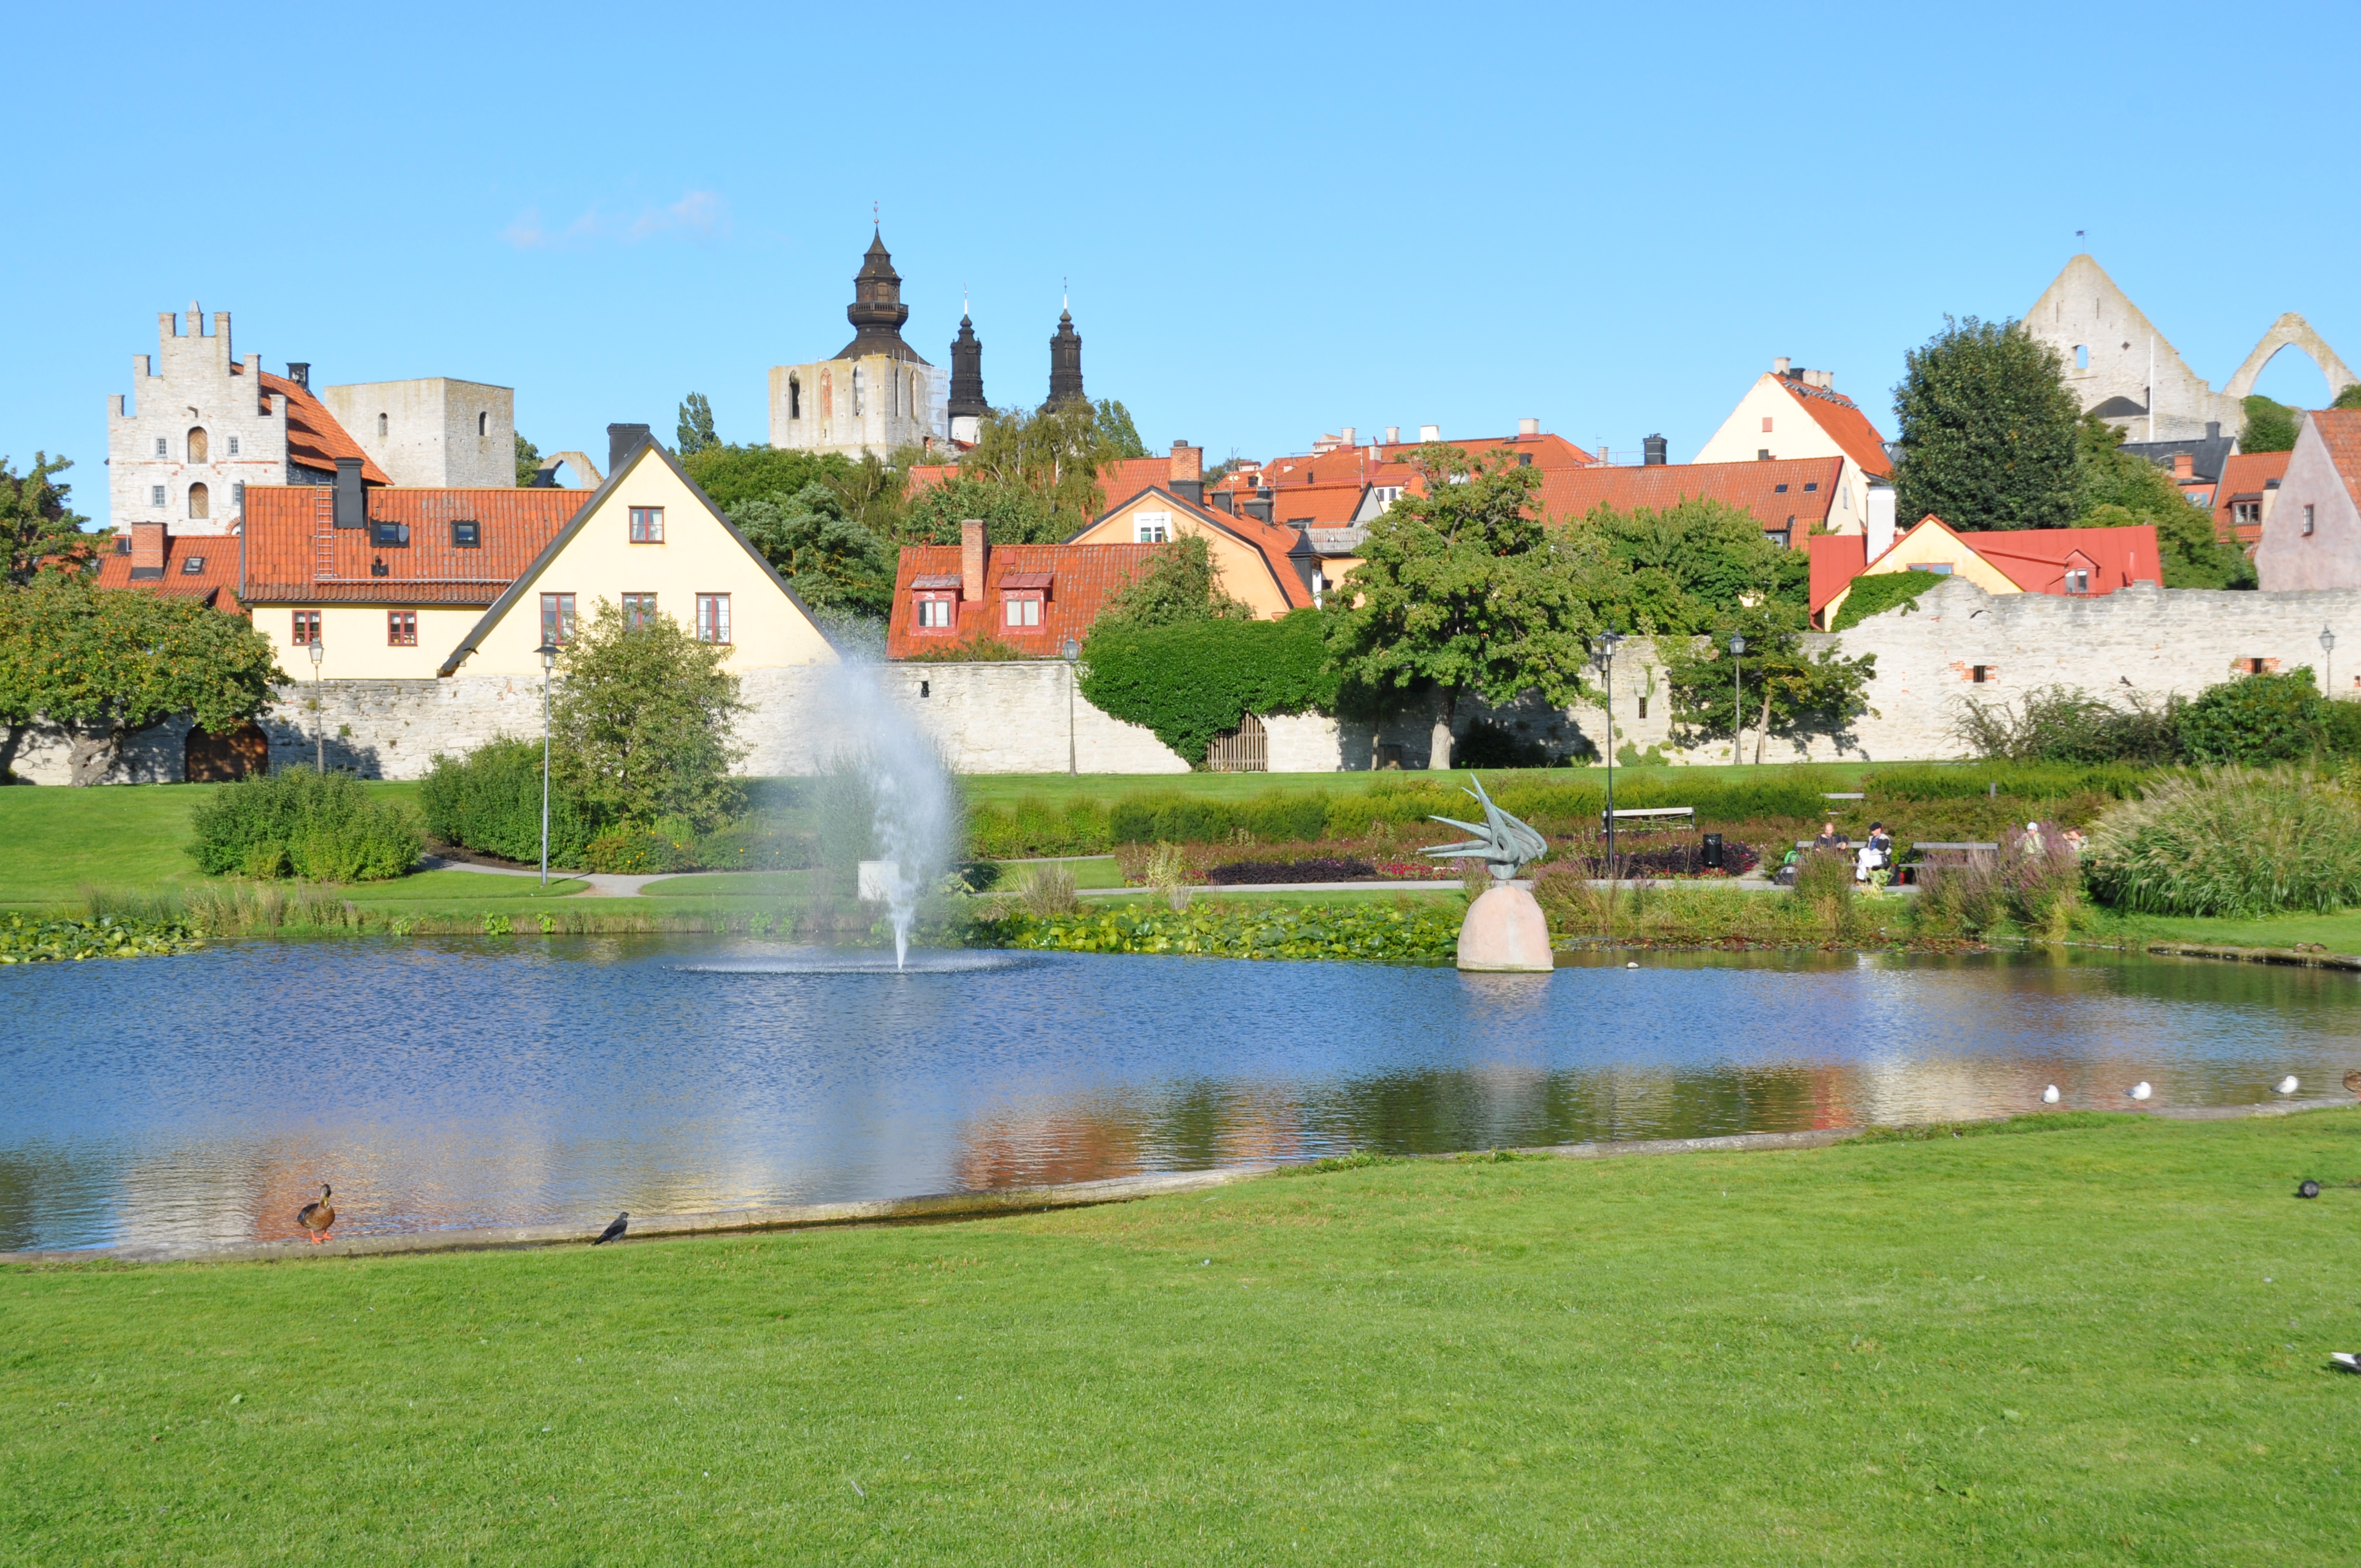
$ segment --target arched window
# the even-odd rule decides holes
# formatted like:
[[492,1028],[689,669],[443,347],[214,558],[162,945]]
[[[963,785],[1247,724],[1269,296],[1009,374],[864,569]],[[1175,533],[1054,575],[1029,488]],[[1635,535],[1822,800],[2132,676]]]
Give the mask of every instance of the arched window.
[[2087,345],[2077,345],[2074,349],[2074,367],[2078,370],[2087,370],[2089,367],[2089,350]]
[[789,416],[791,421],[802,418],[800,407],[800,384],[798,378],[791,377],[788,389],[789,394]]
[[489,436],[489,411],[479,411],[478,418],[478,438]]
[[192,519],[209,519],[209,491],[207,486],[200,482],[191,484],[188,493],[188,516]]
[[201,427],[192,427],[188,433],[186,440],[187,449],[187,461],[193,465],[209,462],[209,442],[207,433]]
[[381,411],[378,417],[378,435],[381,438],[388,436],[390,424],[389,416]]

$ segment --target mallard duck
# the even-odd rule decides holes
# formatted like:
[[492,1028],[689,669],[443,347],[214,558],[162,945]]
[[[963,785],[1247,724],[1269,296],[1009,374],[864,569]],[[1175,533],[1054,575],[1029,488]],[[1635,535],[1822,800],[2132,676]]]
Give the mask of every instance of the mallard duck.
[[2357,1096],[2361,1096],[2361,1069],[2350,1069],[2344,1077],[2343,1081],[2345,1088]]
[[315,1244],[324,1242],[327,1232],[336,1221],[336,1212],[331,1202],[332,1188],[324,1183],[321,1200],[303,1205],[296,1216],[298,1224],[312,1234],[309,1239]]

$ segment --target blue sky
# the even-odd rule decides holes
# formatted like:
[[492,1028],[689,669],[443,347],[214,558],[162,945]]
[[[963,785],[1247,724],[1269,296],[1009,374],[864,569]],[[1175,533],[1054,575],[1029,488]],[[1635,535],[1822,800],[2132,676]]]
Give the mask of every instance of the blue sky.
[[[726,439],[763,440],[766,367],[835,352],[873,200],[904,280],[911,343],[939,364],[969,290],[994,403],[1041,399],[1062,279],[1070,279],[1090,392],[1125,400],[1152,445],[1186,436],[1215,455],[1301,451],[1323,430],[1438,423],[1447,436],[1507,433],[1524,415],[1578,442],[1633,450],[1653,431],[1689,457],[1775,354],[1829,369],[1887,431],[1902,354],[1952,313],[2010,316],[2026,309],[2088,230],[2097,258],[2217,387],[2279,311],[2296,310],[2361,364],[2360,211],[2345,100],[2294,91],[2290,61],[2354,62],[2361,7],[2292,5],[2260,13],[2061,7],[1145,8],[302,6],[203,11],[129,5],[28,8],[9,27],[19,97],[5,146],[14,218],[0,260],[16,348],[0,390],[0,455],[74,456],[81,509],[104,521],[104,409],[167,309],[231,310],[238,351],[313,362],[317,383],[448,374],[514,386],[519,427],[544,448],[601,449],[607,422],[648,421],[668,440],[683,394],[705,391]],[[2320,378],[2288,353],[2261,389],[2316,405]]]

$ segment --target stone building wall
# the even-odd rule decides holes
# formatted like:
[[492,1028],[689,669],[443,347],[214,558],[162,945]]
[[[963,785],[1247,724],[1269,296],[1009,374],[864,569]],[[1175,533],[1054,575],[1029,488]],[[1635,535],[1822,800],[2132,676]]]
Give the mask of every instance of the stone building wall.
[[[218,536],[234,532],[242,484],[280,485],[286,482],[287,437],[285,400],[273,399],[270,413],[262,412],[259,356],[235,359],[229,312],[215,312],[209,334],[202,313],[192,307],[184,332],[173,313],[159,315],[159,354],[134,356],[132,394],[110,396],[107,427],[108,521],[124,532],[136,522],[163,521],[173,535]],[[207,487],[207,516],[192,518],[190,488],[196,483]],[[192,460],[192,432],[203,432],[204,458]],[[165,492],[159,504],[153,495],[158,486]]]
[[319,390],[320,400],[398,488],[513,488],[516,483],[512,389],[440,377],[405,380],[327,386]]

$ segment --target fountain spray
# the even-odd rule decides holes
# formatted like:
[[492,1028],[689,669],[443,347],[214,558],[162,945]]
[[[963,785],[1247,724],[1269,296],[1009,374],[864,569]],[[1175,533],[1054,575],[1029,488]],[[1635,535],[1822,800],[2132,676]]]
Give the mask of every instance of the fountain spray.
[[870,806],[869,839],[885,866],[883,889],[895,938],[897,970],[905,966],[919,899],[943,873],[960,836],[960,813],[949,774],[936,745],[883,688],[873,665],[849,661],[829,667],[822,680],[820,698],[841,748],[836,763],[860,778]]

